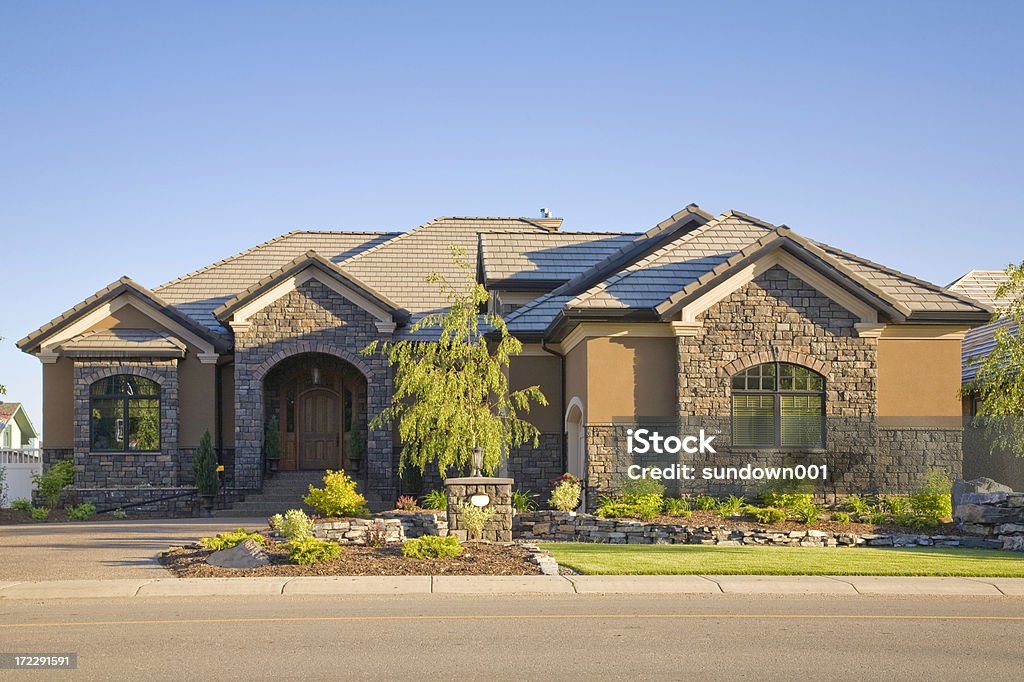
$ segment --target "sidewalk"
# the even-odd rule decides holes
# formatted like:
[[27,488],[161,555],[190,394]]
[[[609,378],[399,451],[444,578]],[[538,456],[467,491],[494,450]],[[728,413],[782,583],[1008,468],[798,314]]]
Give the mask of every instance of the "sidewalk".
[[242,578],[70,580],[42,581],[0,581],[0,600],[21,599],[47,599],[247,596],[429,594],[473,595],[518,594],[644,594],[844,595],[1024,597],[1024,578],[887,577],[871,576],[681,576],[446,576]]

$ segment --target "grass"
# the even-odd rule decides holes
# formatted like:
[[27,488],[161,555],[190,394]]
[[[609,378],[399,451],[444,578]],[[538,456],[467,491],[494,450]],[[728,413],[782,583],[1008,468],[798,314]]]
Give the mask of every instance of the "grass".
[[802,548],[754,546],[722,547],[694,545],[616,545],[585,543],[544,543],[539,546],[551,553],[559,563],[584,574],[633,575],[709,574],[718,575],[858,575],[993,577],[1024,577],[1024,554],[992,550],[923,547],[919,548]]

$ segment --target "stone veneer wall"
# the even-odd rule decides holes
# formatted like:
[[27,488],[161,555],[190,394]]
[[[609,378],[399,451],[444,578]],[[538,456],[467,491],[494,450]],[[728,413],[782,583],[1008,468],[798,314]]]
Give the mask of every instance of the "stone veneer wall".
[[[158,487],[173,487],[179,485],[178,450],[178,384],[177,359],[131,360],[86,360],[74,361],[74,430],[75,436],[74,455],[76,471],[75,488],[111,488],[150,485]],[[160,415],[161,449],[159,453],[90,453],[90,387],[95,381],[118,374],[135,374],[152,380],[160,385]]]
[[[263,377],[281,360],[300,353],[320,352],[339,357],[356,367],[367,378],[367,413],[370,420],[391,402],[391,371],[385,359],[378,355],[364,358],[359,355],[361,349],[374,340],[391,337],[378,331],[371,315],[314,278],[251,316],[249,328],[235,328],[235,483],[239,488],[257,489],[262,483]],[[397,493],[397,462],[394,458],[390,428],[369,430],[363,467],[366,488],[371,495],[392,501]]]
[[[776,265],[702,314],[702,326],[694,336],[679,336],[677,342],[677,399],[678,429],[693,434],[701,428],[716,435],[716,455],[681,455],[677,462],[701,468],[707,466],[790,466],[798,464],[828,464],[829,478],[817,491],[827,501],[842,493],[903,493],[915,491],[933,466],[945,469],[954,479],[961,474],[962,449],[960,429],[879,428],[877,424],[877,339],[859,336],[854,326],[859,318],[783,268]],[[811,368],[825,377],[826,445],[824,449],[761,449],[731,446],[731,376],[747,367],[778,360]],[[626,443],[625,429],[633,424],[586,424],[585,432],[588,460],[588,508],[593,509],[600,495],[613,491],[615,481],[622,480],[633,458],[617,450]],[[671,492],[754,495],[765,484],[745,481],[707,482],[697,480],[669,487]]]
[[481,539],[486,541],[507,542],[512,541],[512,501],[511,497],[513,480],[509,478],[478,477],[451,478],[446,480],[448,534],[453,535],[464,541],[468,539],[468,531],[462,527],[460,520],[459,505],[469,501],[472,496],[484,494],[490,498],[487,507],[494,509],[496,513],[484,528]]
[[992,540],[1000,549],[1024,552],[1024,492],[978,492],[959,495],[953,511],[953,516],[957,526],[966,532],[980,534]]
[[550,490],[554,481],[566,472],[563,454],[563,437],[561,433],[542,433],[539,438],[539,444],[537,448],[526,446],[512,449],[506,463],[507,475],[515,481],[514,488],[526,491],[531,491],[545,497]]
[[383,534],[385,542],[401,542],[407,539],[428,535],[447,536],[448,526],[444,511],[434,512],[433,511],[410,513],[385,512],[366,519],[345,519],[316,521],[313,533],[317,538],[335,541],[344,544],[364,544],[371,529]]

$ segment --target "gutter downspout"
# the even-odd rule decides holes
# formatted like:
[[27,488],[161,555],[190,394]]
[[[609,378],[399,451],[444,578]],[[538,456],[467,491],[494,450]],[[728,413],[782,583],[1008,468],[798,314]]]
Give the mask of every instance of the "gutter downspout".
[[[542,339],[541,344],[542,350],[559,358],[560,360],[560,404],[561,442],[561,457],[563,466],[562,468],[563,472],[568,471],[567,464],[567,436],[564,423],[566,408],[566,366],[565,355],[549,348],[546,340]],[[584,489],[586,484],[584,479]]]

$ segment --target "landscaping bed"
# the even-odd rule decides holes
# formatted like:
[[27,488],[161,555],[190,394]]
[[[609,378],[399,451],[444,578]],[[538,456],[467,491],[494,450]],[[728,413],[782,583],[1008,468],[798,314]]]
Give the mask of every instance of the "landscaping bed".
[[[0,509],[0,525],[52,523],[61,523],[79,520],[72,519],[66,509],[52,509],[46,519],[33,519],[31,512],[12,509]],[[116,517],[112,512],[96,514],[87,519],[90,522],[123,520]]]
[[160,563],[178,577],[187,578],[208,577],[352,576],[455,575],[540,575],[540,569],[536,563],[530,561],[530,551],[515,545],[470,542],[463,544],[464,552],[461,556],[432,559],[418,559],[403,556],[399,545],[391,545],[379,548],[350,545],[345,547],[340,556],[336,559],[309,565],[298,565],[290,562],[287,551],[279,544],[271,544],[265,549],[271,561],[269,565],[251,569],[222,568],[205,563],[212,551],[198,547],[172,547],[161,555]]
[[[872,524],[853,521],[847,522],[820,520],[810,524],[806,524],[791,520],[787,520],[774,523],[761,523],[746,515],[724,516],[712,511],[694,511],[686,518],[662,515],[648,522],[652,523],[681,526],[714,528],[723,527],[743,531],[802,531],[813,530],[831,533],[863,534],[920,534],[922,530],[893,523]],[[927,529],[927,534],[938,535],[962,535],[951,520],[940,523]],[[638,520],[630,517],[621,520]]]

